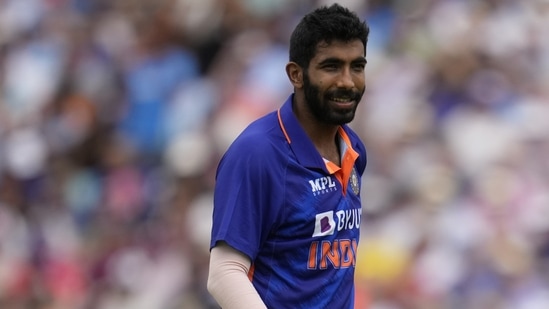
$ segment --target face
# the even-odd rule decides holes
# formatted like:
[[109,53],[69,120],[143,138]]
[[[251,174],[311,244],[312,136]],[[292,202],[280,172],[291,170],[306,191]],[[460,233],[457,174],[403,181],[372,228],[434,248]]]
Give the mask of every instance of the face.
[[354,119],[356,109],[363,95],[365,88],[365,81],[364,70],[366,62],[364,55],[364,46],[360,40],[348,42],[335,41],[330,44],[319,44],[316,55],[311,59],[308,70],[303,73],[303,90],[307,104],[312,114],[321,122],[333,125],[340,125],[348,123]]

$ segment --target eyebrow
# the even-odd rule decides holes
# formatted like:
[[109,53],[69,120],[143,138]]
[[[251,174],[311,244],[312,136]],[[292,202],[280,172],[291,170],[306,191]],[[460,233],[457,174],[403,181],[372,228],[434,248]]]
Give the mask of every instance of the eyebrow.
[[366,64],[367,62],[366,58],[364,57],[359,57],[352,61],[352,63],[362,63]]
[[[332,57],[328,57],[330,58],[327,58],[318,63],[318,65],[331,64],[340,64],[345,62],[339,58]],[[356,63],[365,64],[367,63],[367,61],[365,57],[359,57],[351,61],[351,63],[356,64]]]

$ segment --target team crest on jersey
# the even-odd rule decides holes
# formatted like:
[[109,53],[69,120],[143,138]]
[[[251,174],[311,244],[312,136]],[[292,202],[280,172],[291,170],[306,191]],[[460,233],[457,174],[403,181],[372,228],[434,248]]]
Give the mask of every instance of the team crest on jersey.
[[353,168],[352,171],[350,179],[350,182],[351,188],[354,194],[357,195],[359,194],[360,190],[359,178],[355,168]]

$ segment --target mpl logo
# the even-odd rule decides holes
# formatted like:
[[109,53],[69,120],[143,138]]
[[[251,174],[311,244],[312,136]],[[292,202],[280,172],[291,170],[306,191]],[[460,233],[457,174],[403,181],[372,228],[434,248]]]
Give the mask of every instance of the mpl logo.
[[337,190],[336,185],[336,184],[333,179],[329,176],[324,176],[326,177],[321,177],[313,180],[309,180],[309,183],[311,186],[312,193],[316,196],[316,195],[325,193]]

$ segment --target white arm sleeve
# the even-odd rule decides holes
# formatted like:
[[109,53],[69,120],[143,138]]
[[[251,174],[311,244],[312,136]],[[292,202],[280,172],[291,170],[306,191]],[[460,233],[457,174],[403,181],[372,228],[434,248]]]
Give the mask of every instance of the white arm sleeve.
[[248,274],[251,264],[250,260],[247,256],[231,247],[225,243],[220,243],[211,250],[209,272],[207,284],[207,289],[214,298],[223,309],[239,309],[243,308],[256,309],[267,309],[265,305],[249,279]]

